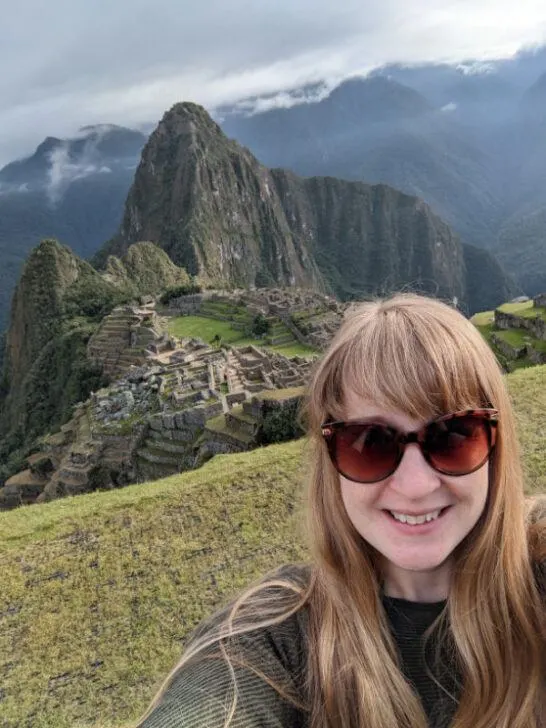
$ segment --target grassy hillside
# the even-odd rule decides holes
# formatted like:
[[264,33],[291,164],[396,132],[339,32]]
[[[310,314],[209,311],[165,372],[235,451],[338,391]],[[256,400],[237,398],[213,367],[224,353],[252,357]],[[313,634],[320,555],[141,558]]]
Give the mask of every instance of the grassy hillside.
[[[305,444],[299,441],[236,455],[216,457],[201,469],[152,483],[132,486],[117,491],[80,496],[0,514],[0,556],[3,570],[0,603],[0,728],[19,728],[128,728],[144,708],[182,649],[182,642],[196,623],[247,583],[280,563],[306,558],[301,527],[301,496],[305,475]],[[515,402],[526,460],[528,492],[546,492],[546,366],[511,373],[508,378]]]

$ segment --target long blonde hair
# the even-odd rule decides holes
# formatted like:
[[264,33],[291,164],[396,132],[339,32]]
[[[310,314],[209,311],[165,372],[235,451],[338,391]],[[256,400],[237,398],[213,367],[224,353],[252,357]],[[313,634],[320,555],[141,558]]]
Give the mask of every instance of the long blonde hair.
[[[401,672],[395,645],[381,600],[381,574],[373,551],[351,524],[341,500],[339,478],[330,461],[319,427],[328,418],[343,419],[345,394],[350,390],[384,408],[399,410],[416,419],[426,419],[447,412],[491,405],[500,411],[496,446],[490,460],[490,482],[487,503],[480,520],[454,552],[454,569],[446,608],[431,629],[443,627],[454,660],[462,676],[461,697],[451,728],[542,728],[546,725],[544,713],[546,637],[543,606],[533,571],[533,560],[544,558],[545,508],[543,500],[526,509],[520,460],[512,408],[501,370],[492,352],[474,326],[452,307],[423,296],[400,294],[391,298],[360,304],[350,312],[316,369],[309,387],[306,410],[312,457],[312,470],[307,492],[308,529],[312,556],[311,578],[306,586],[286,579],[268,580],[244,593],[229,610],[217,629],[197,637],[165,681],[146,715],[157,705],[173,677],[188,661],[215,644],[222,659],[232,663],[224,645],[231,636],[281,622],[305,606],[309,613],[307,695],[287,696],[282,686],[275,686],[282,696],[308,711],[310,728],[426,728],[427,720],[419,699]],[[237,690],[226,726],[234,714]],[[279,599],[279,588],[287,597]]]

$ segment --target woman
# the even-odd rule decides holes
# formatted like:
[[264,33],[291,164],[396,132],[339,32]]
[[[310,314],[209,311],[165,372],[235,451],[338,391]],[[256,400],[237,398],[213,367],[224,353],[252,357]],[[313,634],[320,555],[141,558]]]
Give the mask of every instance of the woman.
[[360,305],[346,319],[317,368],[309,389],[307,415],[314,462],[307,495],[312,558],[311,565],[286,567],[248,591],[197,631],[180,663],[174,668],[141,724],[144,728],[204,727],[211,728],[418,728],[452,726],[458,728],[543,728],[546,724],[546,638],[544,598],[546,511],[543,499],[526,505],[511,403],[496,358],[473,325],[454,309],[435,300],[411,294]]

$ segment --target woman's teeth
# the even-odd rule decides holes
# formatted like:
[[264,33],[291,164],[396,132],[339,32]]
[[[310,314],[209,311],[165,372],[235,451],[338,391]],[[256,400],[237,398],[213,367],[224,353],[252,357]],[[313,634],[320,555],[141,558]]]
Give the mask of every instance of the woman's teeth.
[[397,512],[389,511],[395,520],[412,525],[418,525],[435,520],[439,516],[443,509],[440,509],[429,513],[418,516],[413,516]]

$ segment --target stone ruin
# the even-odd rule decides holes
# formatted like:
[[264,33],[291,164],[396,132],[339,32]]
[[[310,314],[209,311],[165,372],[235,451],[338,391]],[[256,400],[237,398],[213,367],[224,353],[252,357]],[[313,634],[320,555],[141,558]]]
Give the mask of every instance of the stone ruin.
[[251,345],[243,348],[234,348],[227,354],[225,372],[229,385],[229,392],[236,392],[242,390],[249,392],[257,392],[266,389],[281,389],[297,386],[301,386],[306,383],[312,362],[304,357],[294,357],[288,358],[275,352],[255,347]]
[[[247,450],[257,445],[261,421],[261,394],[280,389],[278,401],[301,395],[301,389],[307,381],[312,362],[306,357],[289,357],[256,346],[215,348],[199,339],[176,339],[168,335],[165,319],[158,315],[153,300],[142,300],[141,304],[116,307],[103,321],[88,343],[88,357],[100,365],[111,384],[75,408],[73,418],[56,433],[43,439],[40,451],[28,459],[28,468],[9,479],[0,491],[0,509],[106,488],[113,488],[194,468],[214,454]],[[329,297],[306,290],[290,289],[262,289],[254,291],[210,292],[181,297],[170,310],[207,315],[203,302],[230,302],[242,307],[252,315],[259,313],[282,321],[290,333],[287,338],[320,348],[327,343],[335,331],[347,307]],[[286,335],[281,332],[274,343],[282,344]]]
[[[231,303],[243,307],[252,315],[259,313],[266,317],[274,317],[280,320],[288,329],[296,340],[303,344],[321,350],[325,348],[338,328],[349,305],[343,304],[334,298],[309,289],[287,288],[273,288],[267,289],[224,291],[206,291],[202,293],[183,296],[170,300],[169,309],[174,313],[185,315],[191,314],[206,316],[211,315],[207,307],[208,302]],[[273,340],[272,345],[281,345],[285,341]],[[211,317],[222,318],[218,314],[214,313]]]
[[[43,439],[40,452],[28,459],[28,469],[11,477],[0,491],[0,509],[15,507],[23,503],[42,502],[69,495],[122,486],[134,482],[153,479],[197,467],[214,454],[247,450],[257,446],[260,427],[260,393],[280,390],[278,400],[294,397],[294,390],[307,382],[311,361],[298,357],[290,358],[251,346],[240,350],[215,348],[198,339],[183,339],[156,354],[149,349],[146,359],[116,378],[108,387],[92,394],[88,401],[76,406],[72,420],[61,427],[60,431]],[[121,364],[121,358],[104,360],[108,370],[115,371]]]
[[[532,299],[532,307],[526,311],[526,315],[503,311],[502,307],[494,311],[494,326],[497,331],[503,331],[514,329],[526,331],[520,344],[515,344],[505,339],[499,334],[494,331],[491,334],[491,340],[500,352],[509,360],[514,360],[525,357],[534,364],[546,364],[546,346],[540,342],[546,342],[546,294],[539,294]],[[522,302],[528,299],[516,299],[511,303]]]
[[106,376],[111,379],[119,376],[132,365],[140,366],[154,356],[164,351],[175,348],[176,344],[172,338],[168,336],[164,320],[159,317],[155,310],[155,301],[139,306],[131,305],[119,306],[103,319],[98,329],[91,337],[87,346],[87,353],[90,360],[98,364]]

